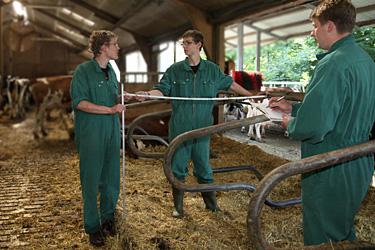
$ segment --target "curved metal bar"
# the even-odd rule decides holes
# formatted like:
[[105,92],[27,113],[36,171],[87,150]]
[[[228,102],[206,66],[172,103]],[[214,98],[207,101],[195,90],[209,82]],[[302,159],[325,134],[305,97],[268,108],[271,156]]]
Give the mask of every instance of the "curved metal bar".
[[[375,140],[337,150],[314,156],[297,161],[285,164],[275,169],[265,176],[258,185],[250,200],[247,220],[248,234],[257,249],[277,249],[267,243],[261,232],[261,224],[260,217],[262,208],[267,197],[271,191],[278,183],[287,178],[295,175],[330,166],[364,156],[375,152]],[[302,249],[321,249],[322,245],[320,246],[306,247]],[[355,242],[363,247],[367,247],[369,243],[363,243]],[[375,247],[374,245],[369,244],[371,247]],[[367,249],[365,248],[357,248],[360,249]],[[340,248],[335,248],[336,249],[342,249]]]
[[243,165],[239,166],[228,167],[218,168],[213,168],[212,171],[214,173],[223,173],[237,171],[245,170],[249,170],[254,173],[258,180],[262,180],[263,179],[263,175],[255,168],[251,166],[247,165]]
[[223,123],[216,125],[195,130],[184,133],[178,136],[171,142],[164,155],[164,162],[163,164],[164,172],[169,182],[176,188],[184,191],[193,192],[206,192],[213,191],[236,190],[251,190],[250,184],[242,183],[214,184],[185,184],[177,180],[174,176],[172,172],[171,165],[173,155],[178,146],[185,141],[192,139],[209,135],[222,132],[228,130],[241,127],[250,124],[255,124],[270,120],[264,115]]
[[135,140],[152,141],[157,141],[161,143],[161,144],[165,144],[163,145],[167,147],[169,146],[169,143],[165,141],[162,137],[150,135],[132,135],[132,139]]
[[[140,122],[144,121],[145,120],[164,117],[170,115],[172,111],[171,109],[163,111],[151,113],[139,116],[130,124],[127,132],[126,141],[128,146],[131,151],[131,152],[140,157],[147,158],[163,158],[164,154],[163,153],[153,152],[148,153],[144,152],[142,152],[136,148],[133,142],[134,138],[133,132]],[[148,136],[149,139],[152,136]],[[163,138],[158,137],[160,138],[159,140]]]
[[[143,128],[137,126],[136,128],[135,126],[135,130],[139,130],[141,132],[145,135],[149,135],[148,134]],[[125,129],[128,130],[129,128],[128,124],[127,126],[126,124]]]
[[[245,170],[249,170],[253,172],[259,180],[263,180],[263,175],[255,168],[251,166],[245,165],[242,166],[238,166],[228,167],[218,168],[212,169],[214,174],[215,173],[220,173],[238,171]],[[272,207],[280,208],[299,204],[303,203],[301,198],[292,199],[283,201],[274,201],[270,199],[266,198],[265,203],[267,205],[271,207]],[[249,191],[254,192],[255,188],[254,186],[249,184]]]
[[263,175],[255,168],[251,166],[247,165],[243,165],[239,166],[227,167],[220,168],[216,168],[212,169],[213,173],[218,173],[229,172],[245,170],[249,170],[253,172],[255,174],[259,181],[263,179]]
[[[165,154],[158,152],[159,153],[152,152],[148,153],[142,152],[136,148],[132,140],[136,138],[144,140],[154,140],[158,141],[167,146],[169,145],[163,138],[155,136],[143,137],[138,137],[133,134],[135,129],[137,129],[148,135],[146,131],[140,127],[137,126],[139,123],[145,120],[155,118],[159,118],[167,116],[171,114],[172,110],[169,109],[164,111],[151,113],[139,116],[127,127],[128,131],[126,137],[126,142],[131,152],[139,157],[148,158],[163,158]],[[143,107],[144,106],[150,106],[162,103],[169,103],[171,100],[152,100],[150,101],[140,102],[127,104],[126,107],[127,109]],[[221,101],[215,101],[215,106],[225,104],[231,101]]]
[[[241,190],[247,190],[252,192],[255,190],[254,186],[247,183],[235,183],[213,184],[186,184],[179,181],[175,178],[172,172],[171,167],[172,158],[175,151],[180,144],[188,140],[213,134],[222,132],[228,130],[241,127],[246,125],[259,123],[270,120],[265,115],[261,115],[255,117],[238,120],[207,127],[187,132],[180,135],[173,140],[170,144],[165,153],[163,166],[165,175],[171,184],[176,188],[184,191],[191,192],[203,192],[218,191]],[[267,199],[266,202],[267,205],[275,207],[282,207],[289,206],[301,203],[301,198],[277,202]]]

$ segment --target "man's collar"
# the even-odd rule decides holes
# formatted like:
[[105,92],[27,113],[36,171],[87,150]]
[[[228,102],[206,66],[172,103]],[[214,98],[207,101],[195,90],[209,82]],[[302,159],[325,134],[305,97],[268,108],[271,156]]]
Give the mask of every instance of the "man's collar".
[[327,55],[331,53],[341,46],[344,43],[352,41],[355,42],[355,39],[353,34],[350,34],[340,39],[333,44],[327,52],[320,54],[319,54],[316,56],[318,60],[320,60],[324,58]]

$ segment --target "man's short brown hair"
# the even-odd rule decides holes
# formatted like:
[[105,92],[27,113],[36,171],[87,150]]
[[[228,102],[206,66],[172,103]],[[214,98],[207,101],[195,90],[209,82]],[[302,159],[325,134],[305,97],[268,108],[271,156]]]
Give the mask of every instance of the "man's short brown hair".
[[114,33],[110,31],[106,30],[94,30],[90,36],[89,41],[89,47],[90,51],[94,54],[94,58],[95,57],[101,54],[101,48],[103,44],[109,44],[111,39],[114,38],[118,39],[118,36]]
[[202,46],[200,47],[200,51],[203,48],[204,40],[203,34],[200,31],[196,30],[189,30],[185,32],[182,36],[182,38],[191,37],[192,37],[194,42],[196,43],[201,42]]
[[356,10],[352,3],[348,0],[326,0],[321,3],[314,9],[310,15],[311,20],[315,18],[319,20],[319,22],[323,25],[327,23],[327,21],[332,21],[336,26],[338,34],[348,33],[352,33],[355,25],[356,15]]

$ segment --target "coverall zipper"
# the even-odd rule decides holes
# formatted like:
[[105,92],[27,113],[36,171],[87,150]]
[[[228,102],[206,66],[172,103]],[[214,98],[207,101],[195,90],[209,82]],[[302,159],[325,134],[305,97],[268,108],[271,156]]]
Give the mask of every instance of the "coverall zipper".
[[[112,131],[110,139],[110,144],[112,144],[113,134],[115,128],[114,115],[110,115],[112,116]],[[109,81],[109,74],[108,76],[103,72],[105,75],[106,80],[107,84],[108,87]],[[107,86],[107,90],[109,93],[109,89]]]
[[[195,91],[196,77],[196,73],[194,73],[194,83],[193,87],[194,85],[193,90],[193,97],[195,97]],[[193,118],[194,120],[195,108],[195,102],[193,99]]]

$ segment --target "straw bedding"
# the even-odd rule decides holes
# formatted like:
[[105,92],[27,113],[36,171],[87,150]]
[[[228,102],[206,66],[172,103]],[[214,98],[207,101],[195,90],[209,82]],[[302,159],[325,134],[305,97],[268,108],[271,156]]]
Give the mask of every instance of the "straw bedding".
[[[6,192],[0,192],[0,246],[22,249],[92,249],[88,242],[88,238],[83,229],[82,206],[78,164],[79,158],[73,141],[68,140],[68,136],[59,122],[47,123],[49,134],[45,139],[37,141],[33,140],[31,129],[34,121],[30,118],[18,123],[8,121],[2,116],[0,128],[0,183]],[[184,206],[185,215],[183,219],[171,218],[172,202],[171,186],[165,177],[162,166],[162,159],[131,159],[126,157],[125,197],[126,217],[123,221],[122,197],[121,193],[116,214],[116,225],[118,233],[115,237],[108,238],[103,249],[254,249],[247,234],[246,220],[248,203],[252,194],[248,190],[217,192],[219,208],[230,213],[231,217],[204,209],[204,203],[200,193],[185,193]],[[210,160],[213,168],[242,165],[250,165],[256,168],[264,175],[273,169],[287,162],[287,160],[268,154],[257,147],[244,144],[213,134],[211,147],[220,157]],[[265,206],[262,213],[262,231],[268,241],[275,246],[286,248],[303,246],[301,204],[291,207],[278,209]],[[356,218],[357,239],[375,242],[375,222],[373,213],[374,209],[375,189],[371,187]],[[276,186],[269,198],[277,201],[300,197],[300,176],[294,176]],[[236,171],[238,172],[214,174],[215,183],[244,182],[257,186],[258,180],[250,171]],[[145,149],[151,151],[164,151],[164,147],[155,147]],[[191,173],[187,179],[187,183],[197,183]],[[190,169],[192,173],[192,165],[188,165]]]

